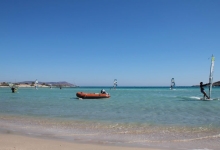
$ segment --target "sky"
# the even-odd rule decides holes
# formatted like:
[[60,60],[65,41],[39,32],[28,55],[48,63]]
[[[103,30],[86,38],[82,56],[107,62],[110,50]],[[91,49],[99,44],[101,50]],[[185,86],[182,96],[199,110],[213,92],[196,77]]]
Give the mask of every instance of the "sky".
[[113,86],[114,79],[118,79],[118,86],[170,86],[171,78],[174,78],[177,86],[186,86],[197,85],[201,82],[208,83],[212,53],[215,57],[214,78],[214,82],[220,81],[220,1],[218,0],[0,0],[0,82],[15,82],[28,81],[51,82],[66,81],[81,86]]

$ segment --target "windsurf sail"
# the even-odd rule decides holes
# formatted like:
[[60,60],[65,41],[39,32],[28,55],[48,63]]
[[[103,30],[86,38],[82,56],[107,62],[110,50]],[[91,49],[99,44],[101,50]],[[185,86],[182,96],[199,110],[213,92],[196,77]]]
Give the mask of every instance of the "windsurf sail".
[[175,81],[173,77],[171,80],[171,90],[174,86],[175,88]]
[[114,79],[113,89],[114,87],[114,90],[117,86],[117,79]]
[[210,84],[209,87],[209,98],[211,98],[211,94],[213,82],[213,78],[214,68],[214,64],[215,58],[212,54],[211,63],[210,70],[209,83]]
[[11,89],[14,85],[15,84],[9,83],[8,84]]
[[17,85],[12,83],[8,83],[8,84],[12,91],[12,93],[15,93],[17,91],[18,87]]
[[38,87],[38,80],[36,78],[35,83],[35,89],[39,88]]

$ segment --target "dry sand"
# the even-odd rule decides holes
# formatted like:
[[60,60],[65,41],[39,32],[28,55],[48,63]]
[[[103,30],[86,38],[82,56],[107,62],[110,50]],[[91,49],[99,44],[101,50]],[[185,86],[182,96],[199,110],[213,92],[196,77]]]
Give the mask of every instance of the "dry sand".
[[63,141],[52,139],[46,139],[30,137],[18,135],[10,134],[5,134],[1,133],[0,136],[0,150],[155,150],[157,149],[146,148],[126,147],[114,146],[93,144],[89,144],[75,143]]

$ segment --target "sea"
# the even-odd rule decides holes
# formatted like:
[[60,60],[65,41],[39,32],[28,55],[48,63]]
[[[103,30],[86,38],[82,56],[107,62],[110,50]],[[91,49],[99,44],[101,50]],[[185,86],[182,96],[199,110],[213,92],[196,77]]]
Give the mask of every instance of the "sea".
[[[118,87],[114,89],[111,87],[90,87],[58,88],[43,88],[39,87],[37,90],[34,88],[19,88],[17,93],[12,93],[9,87],[0,88],[0,133],[11,134],[17,134],[36,137],[62,140],[72,142],[86,143],[106,145],[137,147],[144,147],[160,149],[179,150],[220,150],[220,87],[213,87],[212,92],[212,100],[200,100],[203,96],[198,87],[176,87],[172,90],[168,87]],[[111,95],[111,98],[101,99],[83,99],[75,97],[77,92],[99,93],[103,89]],[[208,93],[208,89],[204,90]]]

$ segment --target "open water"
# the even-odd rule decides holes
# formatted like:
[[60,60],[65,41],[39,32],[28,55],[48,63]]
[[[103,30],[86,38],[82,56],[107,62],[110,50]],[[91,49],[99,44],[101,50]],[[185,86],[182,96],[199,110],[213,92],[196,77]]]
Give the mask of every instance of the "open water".
[[170,90],[169,87],[119,87],[114,90],[109,87],[105,87],[106,92],[110,93],[111,97],[107,99],[78,99],[75,93],[80,92],[98,93],[103,87],[80,87],[78,88],[65,88],[61,89],[57,88],[39,88],[36,90],[33,88],[19,88],[17,93],[11,93],[10,88],[0,88],[0,132],[18,134],[22,134],[47,138],[54,138],[68,141],[128,146],[145,147],[150,147],[164,149],[184,149],[195,150],[199,149],[210,150],[220,149],[220,87],[213,87],[212,96],[216,100],[206,101],[199,100],[202,96],[199,87],[177,87],[173,90]]

